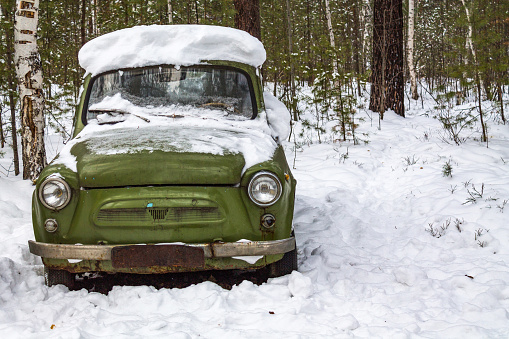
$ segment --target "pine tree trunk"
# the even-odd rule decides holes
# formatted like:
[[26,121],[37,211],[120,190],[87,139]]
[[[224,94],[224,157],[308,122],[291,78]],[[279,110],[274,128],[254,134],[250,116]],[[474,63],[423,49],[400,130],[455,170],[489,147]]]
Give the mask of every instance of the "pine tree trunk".
[[195,15],[195,24],[199,24],[200,23],[199,16],[198,1],[194,1]]
[[353,5],[353,27],[354,31],[353,52],[354,66],[356,75],[357,93],[358,97],[361,97],[362,93],[361,92],[361,88],[360,77],[361,73],[360,68],[360,60],[359,62],[361,50],[360,45],[360,33],[359,14],[357,6],[359,5],[357,0]]
[[[4,148],[5,142],[4,134],[3,129],[2,113],[0,110],[0,148]],[[0,108],[3,108],[1,105]],[[3,112],[3,109],[2,110]]]
[[80,7],[81,13],[80,32],[81,42],[81,46],[83,46],[86,42],[86,0],[82,0],[81,3],[81,9]]
[[482,128],[482,136],[481,141],[484,142],[488,142],[486,127],[483,116],[481,101],[481,83],[479,78],[477,75],[476,79],[478,92],[478,102],[479,108],[478,106],[480,117],[480,121]]
[[34,181],[38,176],[46,164],[46,157],[44,145],[44,100],[42,88],[43,84],[41,61],[38,53],[36,36],[38,19],[39,0],[25,1],[18,0],[15,16],[15,32],[14,36],[15,40],[15,44],[14,48],[16,69],[18,80],[21,107],[22,139],[23,178]]
[[407,51],[407,55],[408,67],[410,76],[411,94],[412,99],[417,100],[419,96],[417,90],[417,82],[414,62],[413,58],[414,50],[414,34],[415,30],[414,26],[415,15],[414,4],[414,0],[408,0],[409,4],[408,15],[408,28]]
[[16,117],[14,92],[16,88],[14,80],[11,75],[9,78],[9,88],[10,86],[9,94],[9,98],[11,117],[11,130],[12,142],[13,156],[14,172],[16,176],[20,174],[19,154],[18,149],[17,130],[16,121]]
[[505,116],[504,114],[504,110],[503,95],[501,85],[500,83],[497,83],[497,93],[498,99],[500,103],[500,112],[501,118],[505,126],[506,122]]
[[382,118],[386,109],[392,109],[395,113],[404,117],[404,93],[403,70],[404,59],[403,54],[403,21],[402,0],[374,0],[373,13],[373,43],[372,66],[372,82],[370,102],[370,109],[375,112],[379,112]]
[[[314,69],[314,64],[311,41],[312,41],[311,29],[312,25],[311,23],[312,17],[311,4],[308,0],[306,3],[306,38],[308,42],[306,45],[306,52],[307,66],[309,70]],[[308,84],[312,84],[314,80],[314,73],[309,71],[307,78]]]
[[404,60],[403,47],[404,43],[403,28],[403,11],[402,0],[391,0],[389,7],[389,17],[386,17],[387,26],[387,57],[385,81],[386,87],[386,109],[392,109],[396,114],[405,117],[404,96],[404,82],[403,78],[404,72]]
[[383,114],[385,111],[385,106],[384,102],[385,96],[385,85],[383,80],[385,71],[385,55],[386,45],[385,41],[386,37],[385,30],[385,18],[389,0],[374,0],[373,7],[373,26],[372,49],[372,61],[371,65],[372,69],[371,80],[372,85],[371,86],[370,103],[369,108],[371,111],[380,113],[381,118],[383,119]]
[[15,100],[14,94],[16,89],[15,75],[13,69],[15,68],[13,59],[14,51],[14,20],[15,0],[10,0],[3,3],[1,8],[5,16],[12,26],[8,26],[12,28],[4,31],[5,35],[5,41],[7,49],[6,57],[8,73],[7,71],[8,92],[11,123],[11,132],[13,155],[14,172],[16,176],[20,173],[19,157],[17,135]]
[[236,12],[234,19],[235,24],[235,28],[243,30],[249,33],[253,36],[261,40],[260,15],[260,11],[259,0],[235,0],[233,1]]
[[296,121],[299,119],[296,107],[297,103],[295,84],[295,74],[293,58],[293,40],[292,29],[291,14],[291,10],[289,0],[286,0],[286,15],[287,25],[288,47],[288,52],[290,64],[290,91],[291,101],[290,110],[293,115],[293,120]]

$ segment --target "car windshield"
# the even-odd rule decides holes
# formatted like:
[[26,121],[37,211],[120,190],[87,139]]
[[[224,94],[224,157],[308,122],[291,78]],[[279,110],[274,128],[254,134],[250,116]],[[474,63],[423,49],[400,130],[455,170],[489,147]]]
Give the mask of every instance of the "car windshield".
[[252,87],[246,75],[237,69],[209,66],[176,67],[166,66],[158,66],[146,68],[122,70],[104,74],[97,77],[93,82],[87,108],[86,120],[99,119],[106,114],[119,116],[127,114],[136,115],[138,111],[161,116],[176,116],[181,117],[187,114],[195,115],[207,115],[207,110],[220,111],[222,116],[231,119],[252,119],[256,110],[254,106]]

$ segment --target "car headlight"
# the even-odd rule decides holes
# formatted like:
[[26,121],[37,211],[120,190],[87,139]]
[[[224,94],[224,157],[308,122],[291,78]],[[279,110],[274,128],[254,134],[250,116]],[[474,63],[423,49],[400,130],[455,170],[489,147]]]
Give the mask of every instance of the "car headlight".
[[277,176],[270,172],[261,171],[254,175],[251,180],[248,187],[248,193],[251,200],[256,204],[260,206],[269,206],[277,202],[281,195],[282,191],[282,185]]
[[44,181],[40,187],[39,192],[39,197],[42,204],[46,207],[53,210],[59,210],[65,207],[69,202],[71,197],[71,193],[69,185],[62,179],[57,177],[49,177]]

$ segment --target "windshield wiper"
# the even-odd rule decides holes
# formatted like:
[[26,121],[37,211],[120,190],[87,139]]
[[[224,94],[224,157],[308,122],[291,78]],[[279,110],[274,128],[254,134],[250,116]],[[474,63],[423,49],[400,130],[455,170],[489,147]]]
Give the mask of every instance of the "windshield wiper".
[[[123,114],[121,115],[127,114],[132,115],[147,122],[151,122],[150,121],[149,119],[133,113],[117,109],[89,109],[88,111],[91,113],[105,113],[109,115],[113,115],[114,113],[119,114]],[[113,123],[117,123],[115,122],[104,122],[103,124]]]
[[172,114],[157,114],[154,116],[169,118],[174,118],[172,119],[179,118],[184,118],[184,115]]

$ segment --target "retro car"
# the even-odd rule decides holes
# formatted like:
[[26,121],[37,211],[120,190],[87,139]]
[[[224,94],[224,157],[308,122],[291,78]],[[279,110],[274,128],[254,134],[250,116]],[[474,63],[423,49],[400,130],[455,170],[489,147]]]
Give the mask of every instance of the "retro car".
[[281,276],[297,269],[296,245],[292,225],[296,181],[286,161],[281,140],[287,137],[290,115],[281,103],[262,89],[259,70],[265,58],[265,52],[260,42],[245,32],[223,27],[192,25],[154,26],[135,27],[103,35],[85,44],[79,54],[80,63],[86,72],[81,96],[74,118],[72,138],[38,178],[33,197],[33,224],[35,241],[29,241],[30,252],[43,258],[46,285],[62,284],[73,288],[77,274],[92,272],[144,274],[236,269],[247,270],[266,269],[271,276]]

